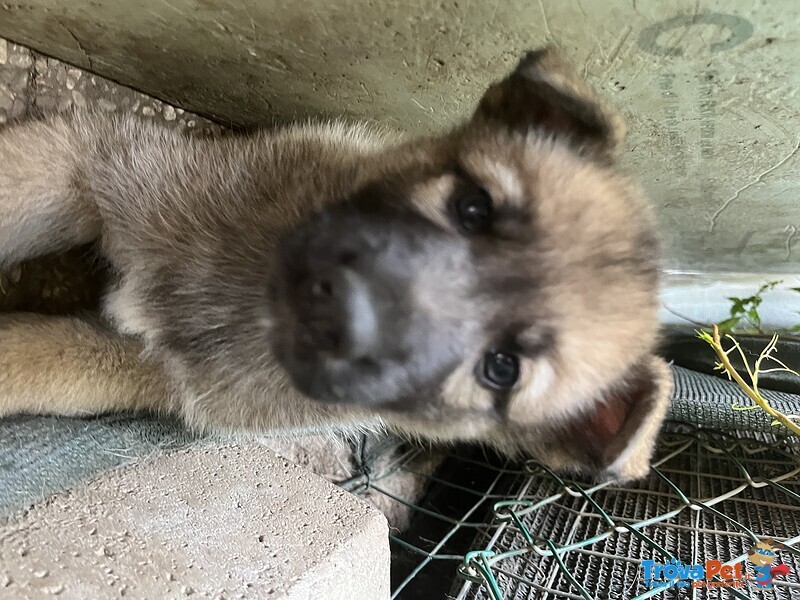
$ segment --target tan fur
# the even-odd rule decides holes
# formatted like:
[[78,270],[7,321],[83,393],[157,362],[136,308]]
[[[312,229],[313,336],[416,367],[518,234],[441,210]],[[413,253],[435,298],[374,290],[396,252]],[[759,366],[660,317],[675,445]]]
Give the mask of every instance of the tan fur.
[[[148,410],[177,413],[199,429],[298,432],[387,428],[439,441],[477,440],[507,451],[530,453],[558,467],[587,469],[579,441],[563,435],[565,428],[617,397],[647,389],[638,414],[623,428],[624,438],[605,462],[611,476],[629,478],[643,474],[669,396],[669,373],[651,354],[656,334],[656,290],[650,257],[640,270],[634,257],[654,251],[636,246],[651,237],[652,219],[638,189],[612,166],[625,130],[618,115],[603,105],[552,50],[524,60],[515,75],[545,86],[544,96],[564,94],[588,104],[587,119],[599,119],[609,133],[581,144],[582,121],[563,137],[535,123],[527,130],[495,124],[511,101],[503,84],[491,87],[473,121],[448,136],[405,142],[364,127],[339,124],[308,125],[238,137],[193,140],[130,118],[110,119],[102,115],[76,115],[9,127],[0,132],[0,266],[98,238],[116,277],[104,300],[104,321],[24,315],[0,317],[0,416],[20,412],[78,415],[120,410]],[[443,173],[445,158],[456,161],[493,199],[498,209],[506,206],[528,215],[538,233],[511,268],[538,274],[536,293],[514,307],[529,328],[517,333],[522,342],[555,331],[556,342],[546,355],[522,359],[522,378],[509,397],[507,414],[498,416],[496,397],[476,381],[474,369],[484,349],[493,343],[492,331],[441,384],[440,398],[411,412],[316,402],[297,392],[266,342],[291,318],[288,307],[269,308],[249,279],[275,268],[279,241],[328,205],[341,201],[376,181],[414,174],[405,202],[455,240],[461,236],[446,204],[456,185],[456,175]],[[502,289],[479,300],[463,291],[477,289],[479,275],[447,268],[468,261],[473,247],[453,242],[452,258],[414,275],[409,285],[415,309],[434,319],[458,320],[472,338],[481,338],[485,326],[478,316],[501,311]],[[248,339],[240,343],[213,331],[242,326],[230,313],[240,312]],[[183,332],[197,329],[214,351],[200,351],[191,339],[181,348]],[[564,127],[556,99],[552,120]]]
[[0,338],[2,342],[0,359],[0,415],[21,412],[45,414],[55,413],[72,416],[83,416],[121,410],[151,410],[167,412],[175,408],[163,371],[157,363],[141,358],[140,345],[134,340],[119,337],[102,325],[74,317],[47,316],[28,313],[0,315]]
[[[79,151],[71,130],[66,122],[57,120],[47,124],[37,123],[24,124],[4,131],[3,142],[0,146],[0,164],[3,170],[3,184],[0,189],[0,268],[31,256],[35,256],[93,240],[99,235],[100,222],[93,207],[85,202],[74,182],[77,166],[74,161]],[[48,136],[47,149],[40,148],[42,136]],[[20,231],[27,231],[28,235],[20,235]]]

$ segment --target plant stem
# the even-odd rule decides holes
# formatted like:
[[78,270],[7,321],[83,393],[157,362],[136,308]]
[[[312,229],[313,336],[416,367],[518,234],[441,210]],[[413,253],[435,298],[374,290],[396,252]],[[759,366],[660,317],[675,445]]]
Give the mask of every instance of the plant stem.
[[729,375],[743,390],[751,399],[777,421],[784,425],[797,435],[800,435],[800,426],[780,412],[771,407],[767,400],[758,392],[746,383],[733,366],[730,361],[727,354],[722,347],[718,328],[715,324],[713,327],[713,344],[711,344],[725,370]]

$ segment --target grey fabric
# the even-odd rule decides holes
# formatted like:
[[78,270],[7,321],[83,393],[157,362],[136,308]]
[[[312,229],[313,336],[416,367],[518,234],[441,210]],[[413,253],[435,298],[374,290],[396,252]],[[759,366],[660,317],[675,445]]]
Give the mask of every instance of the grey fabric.
[[133,461],[158,449],[179,447],[194,443],[196,439],[176,421],[136,418],[129,416],[114,415],[90,419],[22,416],[0,419],[0,518],[30,505],[106,469]]
[[[673,366],[672,369],[675,385],[668,418],[673,421],[728,431],[740,431],[770,433],[782,435],[787,431],[781,426],[773,426],[771,417],[760,408],[742,411],[732,408],[735,403],[741,406],[749,406],[753,404],[738,385],[723,378],[698,373],[681,367]],[[776,409],[785,414],[800,414],[800,395],[765,390],[761,390],[764,397]]]

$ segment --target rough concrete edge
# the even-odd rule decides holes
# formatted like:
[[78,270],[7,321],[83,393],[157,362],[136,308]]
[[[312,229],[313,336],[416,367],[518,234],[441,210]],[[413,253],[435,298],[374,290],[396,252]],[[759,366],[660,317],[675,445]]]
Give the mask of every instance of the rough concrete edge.
[[[349,600],[365,598],[389,598],[391,593],[390,578],[391,554],[389,542],[389,528],[387,518],[371,504],[360,497],[354,495],[359,501],[368,505],[371,510],[361,521],[362,527],[357,530],[358,535],[351,536],[330,555],[330,561],[334,564],[333,569],[318,567],[307,570],[305,578],[294,587],[289,597],[297,600],[323,598],[327,600]],[[381,564],[385,565],[383,570],[362,571],[360,579],[351,579],[346,570],[338,568],[343,564],[353,563],[365,565],[375,564],[377,552],[385,557]],[[384,539],[383,547],[377,548],[370,544],[361,543],[361,540],[368,541],[377,537]],[[337,577],[325,577],[324,573],[336,573]]]
[[[319,486],[316,495],[308,484],[305,488],[318,498],[327,491],[361,506],[361,513],[343,531],[348,533],[340,537],[333,551],[322,561],[314,563],[298,578],[293,578],[272,588],[276,598],[284,597],[295,600],[310,598],[340,599],[365,598],[388,598],[390,593],[390,566],[389,527],[385,516],[369,502],[344,490],[317,474],[288,460],[272,449],[251,441],[250,445],[271,456],[271,460],[287,468],[302,472],[303,476]],[[31,525],[38,529],[42,515],[36,512],[48,510],[49,505],[57,504],[60,498],[69,498],[107,482],[114,490],[115,482],[109,481],[134,471],[142,471],[137,477],[146,482],[148,470],[156,470],[160,463],[172,460],[178,455],[207,451],[211,445],[202,443],[149,454],[101,472],[96,476],[15,512],[0,521],[0,542],[10,540]],[[17,582],[0,568],[0,598],[7,587]],[[45,594],[24,597],[49,597],[63,593],[63,585],[37,590]],[[232,448],[243,445],[230,441],[217,449]],[[134,572],[135,553],[131,553],[129,564]],[[379,548],[374,543],[376,538],[382,540]],[[368,564],[378,568],[363,570]],[[104,576],[98,569],[98,580]],[[285,471],[281,478],[288,479]],[[26,551],[19,556],[28,556]],[[117,569],[123,563],[117,562]]]

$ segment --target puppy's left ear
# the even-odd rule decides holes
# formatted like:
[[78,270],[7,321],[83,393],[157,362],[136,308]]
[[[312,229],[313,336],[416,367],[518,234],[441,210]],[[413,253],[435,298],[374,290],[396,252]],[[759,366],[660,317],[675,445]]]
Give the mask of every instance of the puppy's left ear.
[[601,395],[589,410],[546,435],[540,447],[540,461],[554,468],[570,470],[597,475],[601,478],[623,481],[642,477],[648,473],[656,439],[666,414],[672,389],[672,374],[662,359],[651,356],[632,368],[622,380]]
[[504,79],[491,85],[481,100],[473,119],[522,131],[536,129],[547,135],[562,139],[573,145],[577,150],[601,160],[612,162],[618,154],[625,135],[625,125],[620,115],[609,107],[605,106],[586,82],[581,79],[569,63],[557,49],[550,47],[525,53],[514,71]]

